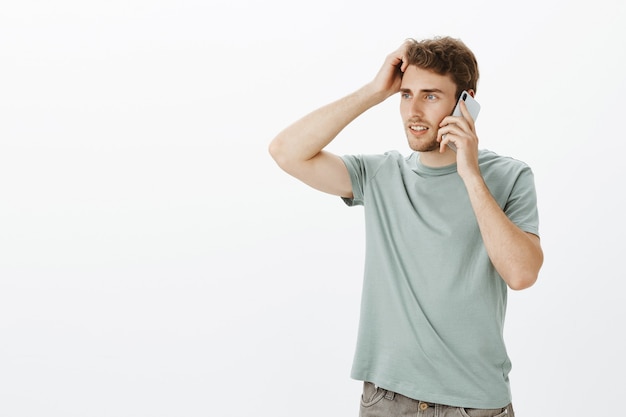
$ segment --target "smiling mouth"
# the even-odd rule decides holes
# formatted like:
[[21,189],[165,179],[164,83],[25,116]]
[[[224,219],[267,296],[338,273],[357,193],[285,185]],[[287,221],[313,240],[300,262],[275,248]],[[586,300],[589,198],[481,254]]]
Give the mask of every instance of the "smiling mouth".
[[418,132],[425,131],[429,129],[428,127],[416,125],[413,125],[409,127],[412,130]]

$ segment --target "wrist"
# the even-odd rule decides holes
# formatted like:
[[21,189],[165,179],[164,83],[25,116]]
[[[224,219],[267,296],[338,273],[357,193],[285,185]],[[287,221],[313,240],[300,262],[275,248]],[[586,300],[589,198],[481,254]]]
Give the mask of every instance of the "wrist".
[[386,89],[380,87],[373,81],[366,84],[359,90],[363,96],[363,98],[373,105],[379,104],[397,92],[395,91],[390,91]]
[[471,192],[472,190],[479,191],[482,189],[488,189],[480,172],[471,172],[469,173],[462,173],[464,174],[459,173],[467,189]]

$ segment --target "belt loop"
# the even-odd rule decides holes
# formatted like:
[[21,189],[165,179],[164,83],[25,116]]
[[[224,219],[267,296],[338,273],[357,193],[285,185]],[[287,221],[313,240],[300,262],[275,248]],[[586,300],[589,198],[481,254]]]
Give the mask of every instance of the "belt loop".
[[389,400],[393,400],[395,396],[395,393],[391,391],[387,390],[385,396],[386,399]]

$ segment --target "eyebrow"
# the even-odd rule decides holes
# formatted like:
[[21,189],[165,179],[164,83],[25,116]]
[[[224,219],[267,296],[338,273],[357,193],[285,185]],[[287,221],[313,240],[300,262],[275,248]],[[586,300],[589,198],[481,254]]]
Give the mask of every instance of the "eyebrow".
[[[432,88],[428,89],[422,89],[417,92],[421,93],[442,93],[444,92],[440,89],[435,88]],[[400,91],[403,92],[411,92],[413,91],[409,88],[401,88]]]

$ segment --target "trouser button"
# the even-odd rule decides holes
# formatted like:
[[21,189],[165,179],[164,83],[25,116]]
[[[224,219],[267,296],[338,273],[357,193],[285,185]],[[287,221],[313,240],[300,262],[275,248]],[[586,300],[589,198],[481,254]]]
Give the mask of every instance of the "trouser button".
[[430,406],[428,404],[424,402],[420,402],[419,406],[420,410],[424,411],[425,410]]

